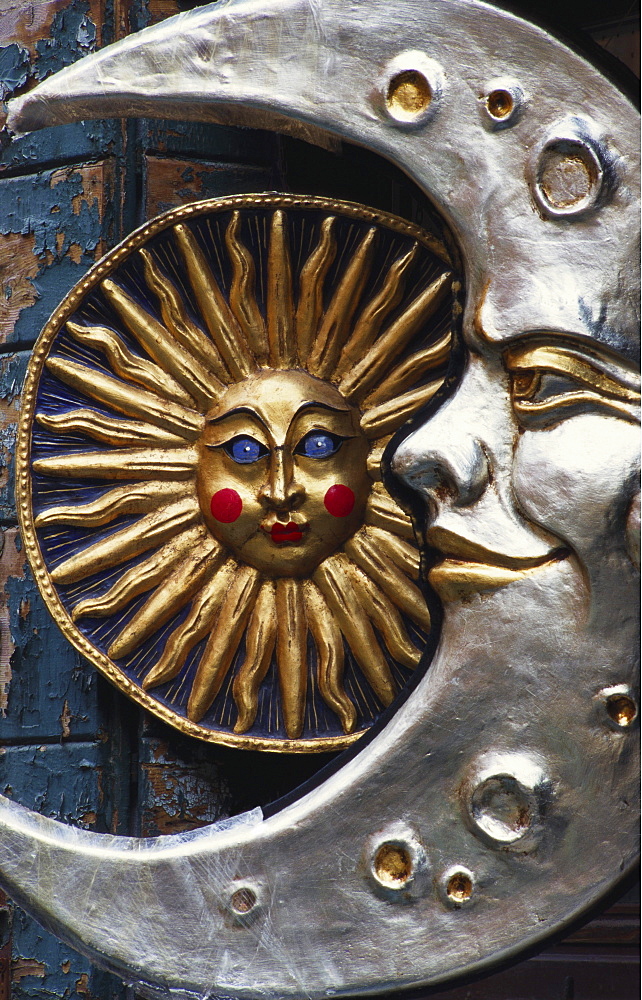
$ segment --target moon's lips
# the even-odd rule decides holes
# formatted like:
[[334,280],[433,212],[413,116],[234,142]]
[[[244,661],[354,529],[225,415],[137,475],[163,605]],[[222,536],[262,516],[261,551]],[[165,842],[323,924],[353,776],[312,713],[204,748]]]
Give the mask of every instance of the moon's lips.
[[272,541],[276,544],[282,544],[288,542],[297,542],[301,540],[303,534],[301,526],[292,521],[285,524],[277,521],[271,528],[270,533]]
[[210,506],[213,517],[221,523],[231,523],[237,520],[241,513],[243,504],[240,496],[238,492],[229,488],[225,488],[216,492],[212,497]]
[[342,484],[335,484],[327,490],[324,499],[325,506],[329,513],[335,517],[340,518],[347,517],[352,512],[355,502],[355,496],[353,491],[348,487]]

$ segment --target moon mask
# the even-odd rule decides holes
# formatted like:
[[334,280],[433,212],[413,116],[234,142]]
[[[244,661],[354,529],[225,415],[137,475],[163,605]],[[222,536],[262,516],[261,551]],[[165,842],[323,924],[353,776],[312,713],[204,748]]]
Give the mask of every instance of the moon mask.
[[[161,24],[76,64],[13,104],[11,124],[23,130],[94,115],[168,113],[195,119],[260,121],[315,136],[317,128],[369,147],[402,167],[426,192],[454,235],[464,264],[466,295],[462,323],[465,346],[451,378],[387,445],[388,490],[413,517],[424,547],[428,578],[444,608],[443,625],[434,660],[401,708],[362,750],[300,799],[269,815],[247,814],[234,825],[148,842],[83,834],[2,801],[0,870],[7,889],[76,946],[135,983],[143,996],[315,997],[389,992],[392,987],[440,985],[510,958],[587,910],[635,862],[637,829],[637,639],[634,488],[637,333],[634,326],[633,217],[638,218],[638,119],[629,101],[584,58],[521,19],[478,3],[439,2],[353,5],[276,0],[267,7],[248,2],[211,6]],[[241,558],[259,519],[262,490],[282,460],[282,483],[297,483],[310,439],[294,430],[307,402],[326,403],[347,422],[336,395],[310,396],[310,370],[296,383],[280,373],[289,403],[279,421],[269,418],[257,387],[251,414],[234,398],[204,407],[197,508],[211,538]],[[290,537],[275,545],[274,581],[295,579],[296,510],[283,511]],[[362,440],[331,429],[314,413],[319,451]],[[247,550],[248,566],[265,573],[267,548]],[[245,534],[232,534],[244,506],[257,511]],[[249,474],[218,480],[227,459]],[[230,418],[244,421],[216,440],[208,438]],[[353,492],[357,511],[361,491],[355,459]],[[278,576],[286,551],[292,576]]]

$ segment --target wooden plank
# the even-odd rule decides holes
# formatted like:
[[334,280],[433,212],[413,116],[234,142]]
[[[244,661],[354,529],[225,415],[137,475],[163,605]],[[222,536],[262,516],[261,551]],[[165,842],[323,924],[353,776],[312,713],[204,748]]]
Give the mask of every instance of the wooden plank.
[[162,155],[216,161],[223,165],[262,166],[271,173],[273,180],[270,187],[278,187],[281,136],[262,130],[242,129],[196,122],[155,119],[145,119],[140,122],[140,142],[143,149],[151,155]]
[[11,1000],[11,974],[12,940],[11,932],[12,928],[12,909],[8,898],[4,892],[0,889],[0,1000]]
[[66,293],[115,240],[117,221],[114,205],[115,187],[115,163],[110,158],[96,164],[66,167],[42,172],[34,177],[5,178],[0,180],[0,343],[27,345],[33,343],[50,314]]
[[[0,524],[16,524],[15,492],[15,445],[20,406],[20,398],[28,360],[28,352],[19,353],[0,356]],[[0,301],[3,296],[0,287]]]
[[140,835],[145,837],[180,832],[197,828],[216,821],[229,815],[230,796],[227,784],[212,758],[212,749],[194,741],[186,742],[169,733],[166,739],[151,737],[143,738],[140,743],[140,767],[139,790]]
[[2,529],[3,548],[0,558],[0,723],[3,743],[56,739],[61,741],[93,737],[100,730],[102,718],[98,700],[97,674],[93,667],[76,653],[52,621],[27,566],[17,527]]
[[147,155],[145,159],[145,216],[150,218],[179,205],[202,199],[246,192],[269,190],[272,175],[268,170],[254,166],[242,166],[180,158],[159,157]]

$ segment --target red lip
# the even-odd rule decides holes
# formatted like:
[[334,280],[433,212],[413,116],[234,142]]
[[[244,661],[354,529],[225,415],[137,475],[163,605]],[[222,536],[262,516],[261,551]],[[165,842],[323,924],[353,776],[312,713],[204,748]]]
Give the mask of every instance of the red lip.
[[270,534],[272,541],[276,544],[281,544],[289,542],[297,542],[301,540],[303,534],[301,526],[292,521],[285,524],[277,521],[270,530]]

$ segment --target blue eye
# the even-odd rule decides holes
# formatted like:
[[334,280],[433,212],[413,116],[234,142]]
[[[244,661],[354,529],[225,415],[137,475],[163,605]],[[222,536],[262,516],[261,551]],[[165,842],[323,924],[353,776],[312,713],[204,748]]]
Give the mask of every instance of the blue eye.
[[239,436],[224,444],[224,451],[236,462],[240,464],[248,464],[253,463],[268,453],[268,450],[258,441],[248,436]]
[[342,444],[344,439],[335,435],[320,431],[312,431],[303,438],[296,449],[296,453],[309,457],[319,459],[327,458],[338,451]]

